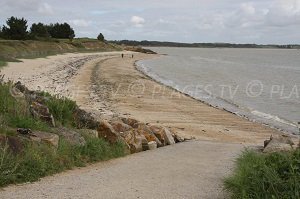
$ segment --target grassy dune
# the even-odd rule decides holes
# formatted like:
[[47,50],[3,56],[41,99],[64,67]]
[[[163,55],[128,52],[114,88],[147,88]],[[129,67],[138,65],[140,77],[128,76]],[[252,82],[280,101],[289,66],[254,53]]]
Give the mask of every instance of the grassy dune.
[[94,39],[83,38],[81,39],[74,39],[73,41],[60,39],[61,40],[55,39],[41,41],[31,40],[22,41],[10,40],[0,40],[0,66],[4,66],[7,61],[17,61],[18,58],[35,58],[58,54],[62,53],[73,52],[85,52],[106,51],[121,50],[121,48],[117,45],[99,41]]

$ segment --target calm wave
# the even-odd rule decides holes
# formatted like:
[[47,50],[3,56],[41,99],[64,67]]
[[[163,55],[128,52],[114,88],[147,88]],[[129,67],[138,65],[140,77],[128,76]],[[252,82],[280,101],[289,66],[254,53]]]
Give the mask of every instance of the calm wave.
[[156,80],[166,85],[170,86],[195,98],[217,107],[222,108],[251,120],[266,124],[293,134],[299,134],[298,123],[300,120],[300,50],[260,49],[225,49],[183,48],[150,48],[159,53],[168,55],[156,59],[140,61],[138,64],[139,69]]

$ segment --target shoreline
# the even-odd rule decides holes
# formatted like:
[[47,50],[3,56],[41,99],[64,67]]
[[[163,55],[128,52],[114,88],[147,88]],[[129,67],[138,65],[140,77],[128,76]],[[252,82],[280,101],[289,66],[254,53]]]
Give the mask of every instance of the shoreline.
[[[129,63],[119,64],[118,68],[108,69],[109,65],[116,65],[116,63],[110,59],[100,65],[99,70],[104,74],[113,74],[107,76],[103,75],[97,78],[108,82],[108,85],[101,85],[107,88],[109,84],[113,88],[112,84],[123,84],[126,85],[120,88],[124,91],[130,87],[130,80],[131,83],[140,81],[145,87],[146,93],[138,93],[138,96],[130,96],[126,92],[121,95],[115,96],[110,100],[113,105],[112,109],[121,116],[129,116],[140,120],[146,123],[153,125],[157,123],[170,127],[178,133],[198,138],[201,140],[223,141],[228,142],[250,144],[260,144],[272,134],[283,134],[277,130],[259,123],[247,120],[244,118],[234,114],[232,112],[214,107],[208,104],[176,90],[159,82],[145,74],[136,67],[136,62],[142,60],[154,58],[156,56],[137,55],[140,56]],[[217,112],[211,115],[216,114],[222,117],[234,117],[231,121],[231,125],[233,128],[227,128],[230,124],[226,123],[220,124],[222,121],[215,125],[211,124],[207,125],[206,124],[198,125],[198,131],[196,132],[197,123],[202,123],[201,119],[191,122],[194,127],[190,128],[183,122],[181,128],[178,121],[158,121],[161,120],[165,120],[174,116],[174,112],[168,116],[164,115],[160,118],[156,116],[161,114],[152,114],[147,115],[149,116],[144,116],[145,114],[155,111],[155,107],[151,107],[151,104],[157,103],[157,100],[153,99],[149,99],[149,94],[151,98],[151,93],[147,93],[147,89],[149,91],[151,86],[156,86],[161,87],[168,92],[174,93],[175,95],[179,95],[189,102],[193,102],[193,104],[199,104],[202,110]],[[138,105],[133,101],[148,97],[147,102]],[[242,126],[246,126],[246,128],[242,127],[240,128],[234,123],[241,123]],[[205,119],[211,119],[212,121],[207,123],[215,123],[211,116]],[[127,74],[133,76],[130,78],[124,78]],[[112,80],[109,76],[113,75],[117,76]],[[252,132],[251,130],[251,126],[255,126]],[[194,133],[187,133],[190,129]],[[147,105],[147,103],[150,104],[150,111]],[[225,133],[225,135],[217,135],[221,133]],[[194,113],[190,110],[189,115]],[[156,121],[154,121],[153,117],[156,117]],[[160,102],[165,105],[167,103]],[[177,105],[181,105],[178,101]],[[179,110],[176,114],[180,114]],[[243,137],[243,133],[245,133],[245,137]],[[144,111],[144,114],[139,113]],[[122,72],[118,71],[120,68]],[[258,133],[262,131],[264,133]]]
[[[246,113],[249,115],[244,114],[240,114],[236,112],[232,111],[229,110],[221,106],[211,104],[199,98],[197,98],[171,86],[166,84],[163,82],[159,80],[154,77],[150,77],[152,76],[146,72],[142,67],[143,66],[138,65],[138,62],[148,60],[150,59],[145,59],[146,60],[137,60],[134,64],[136,70],[140,72],[157,83],[165,86],[176,91],[181,93],[186,96],[198,101],[211,107],[213,107],[219,110],[222,110],[239,117],[247,120],[251,122],[260,124],[264,126],[275,130],[286,135],[291,136],[299,137],[300,135],[295,132],[290,131],[286,129],[279,127],[279,123],[277,126],[272,124],[273,123],[268,123],[263,121],[263,118],[256,116],[258,119],[256,119],[254,114],[250,113]],[[159,56],[166,55],[164,54],[159,54]],[[237,104],[237,109],[239,109],[238,105]],[[151,59],[155,59],[156,58],[151,58]],[[224,100],[222,99],[220,98],[220,100]],[[273,116],[276,117],[278,116]]]
[[[254,144],[262,144],[265,139],[269,138],[271,134],[282,134],[276,130],[258,123],[254,123],[234,114],[222,109],[219,109],[188,95],[175,90],[174,88],[166,86],[149,77],[137,69],[135,64],[137,61],[154,58],[160,55],[151,55],[129,52],[108,52],[110,53],[70,54],[60,55],[32,60],[26,60],[22,63],[12,63],[3,69],[4,74],[14,81],[20,81],[31,89],[36,90],[38,85],[44,90],[53,94],[57,93],[70,98],[78,103],[80,107],[92,113],[96,118],[109,120],[115,117],[131,117],[137,119],[142,122],[154,125],[158,124],[169,127],[176,132],[182,135],[195,137],[201,140],[219,141],[233,143]],[[144,86],[144,93],[137,90],[140,85]],[[13,71],[26,72],[20,76]],[[125,53],[125,58],[121,59],[121,53]],[[135,58],[130,58],[133,53]],[[56,77],[56,81],[50,79]],[[73,95],[69,94],[70,90]]]

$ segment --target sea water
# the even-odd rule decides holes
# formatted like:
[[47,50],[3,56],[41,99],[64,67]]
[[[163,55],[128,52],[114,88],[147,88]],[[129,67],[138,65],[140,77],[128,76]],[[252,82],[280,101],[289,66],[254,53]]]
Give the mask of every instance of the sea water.
[[197,99],[219,108],[224,109],[247,119],[265,124],[289,133],[299,134],[298,123],[300,120],[300,50],[274,49],[242,49],[220,48],[175,48],[159,47],[161,48],[150,48],[160,54],[165,54],[158,58],[140,61],[137,64],[140,70],[156,80],[164,84],[174,88]]

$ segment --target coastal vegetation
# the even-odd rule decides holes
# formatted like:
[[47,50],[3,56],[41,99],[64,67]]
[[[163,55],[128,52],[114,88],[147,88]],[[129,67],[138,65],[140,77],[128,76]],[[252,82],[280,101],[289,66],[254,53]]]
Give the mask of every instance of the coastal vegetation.
[[[16,93],[11,82],[5,83],[0,80],[0,187],[10,184],[35,181],[42,177],[60,172],[75,167],[81,167],[93,162],[101,161],[126,155],[125,145],[120,141],[113,143],[109,143],[101,138],[90,133],[90,129],[78,129],[78,125],[74,118],[75,111],[78,110],[76,103],[68,99],[50,95],[50,94],[41,92],[41,93],[23,90],[23,93]],[[44,111],[47,105],[49,108],[49,114],[53,115],[55,122],[55,128],[52,123],[44,120],[48,114],[43,112],[43,117],[36,117],[35,106]],[[72,139],[68,139],[69,134],[73,136]],[[78,141],[74,143],[76,137]],[[26,92],[31,93],[25,95]]]
[[266,154],[247,150],[236,160],[236,167],[233,173],[233,175],[225,179],[225,187],[231,194],[231,198],[236,199],[258,199],[262,198],[279,199],[296,199],[300,198],[300,149],[289,152],[278,152]]
[[75,37],[75,33],[72,27],[67,23],[63,23],[61,24],[57,23],[48,25],[44,25],[43,23],[33,23],[30,29],[30,31],[27,31],[28,27],[27,22],[27,20],[23,18],[18,18],[13,16],[9,18],[8,18],[5,25],[2,27],[0,35],[1,38],[11,40],[26,40],[31,39],[46,38],[67,39],[72,39]]
[[134,46],[155,47],[179,47],[200,48],[270,48],[291,49],[300,49],[300,45],[268,45],[248,44],[241,44],[221,43],[187,43],[171,42],[151,41],[143,40],[145,41],[125,40],[122,40],[118,41],[110,41],[113,43],[120,45]]
[[98,40],[103,42],[104,41],[105,41],[104,35],[101,33],[100,33],[97,38]]
[[11,17],[6,21],[6,25],[0,27],[0,67],[5,66],[7,62],[17,61],[21,58],[36,58],[63,53],[74,52],[97,52],[122,50],[118,45],[105,42],[104,36],[101,32],[97,39],[83,38],[75,38],[75,33],[73,28],[67,23],[56,23],[47,25],[40,22],[38,23],[33,23],[29,29],[27,20],[23,18]]

